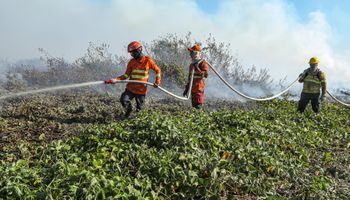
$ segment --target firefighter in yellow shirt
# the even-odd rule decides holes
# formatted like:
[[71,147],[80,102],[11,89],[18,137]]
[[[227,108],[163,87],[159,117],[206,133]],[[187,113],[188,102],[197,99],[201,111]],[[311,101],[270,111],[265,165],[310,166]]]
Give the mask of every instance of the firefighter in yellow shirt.
[[[298,111],[302,113],[303,113],[310,100],[311,102],[312,108],[315,113],[319,112],[319,108],[320,100],[324,102],[326,91],[326,80],[325,73],[323,72],[318,68],[319,60],[317,57],[312,57],[309,62],[310,67],[303,72],[300,76],[299,82],[303,83],[303,88],[298,106]],[[320,89],[321,91],[321,99],[320,96]]]

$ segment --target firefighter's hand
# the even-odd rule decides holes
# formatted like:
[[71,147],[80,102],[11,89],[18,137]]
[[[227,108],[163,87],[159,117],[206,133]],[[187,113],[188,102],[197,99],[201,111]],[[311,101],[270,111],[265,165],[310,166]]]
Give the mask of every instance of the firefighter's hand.
[[304,72],[299,75],[299,76],[305,78],[308,74],[308,69],[307,69],[303,71]]
[[320,99],[321,102],[324,102],[325,100],[325,95],[322,95]]
[[187,94],[189,90],[189,83],[187,83],[184,91],[183,94],[184,97],[188,97]]
[[306,77],[306,74],[303,73],[299,75],[299,80],[298,80],[300,83],[303,82]]
[[105,80],[104,83],[107,84],[114,84],[115,83],[115,79],[108,79],[110,80]]
[[183,93],[183,96],[186,97],[187,97],[188,89],[189,88],[186,88]]
[[153,85],[154,88],[158,88],[159,86],[159,84],[155,83]]

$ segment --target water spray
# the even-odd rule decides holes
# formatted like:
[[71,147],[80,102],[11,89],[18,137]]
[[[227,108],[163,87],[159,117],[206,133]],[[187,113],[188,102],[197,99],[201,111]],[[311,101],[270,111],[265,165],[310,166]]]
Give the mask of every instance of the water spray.
[[[74,88],[87,86],[103,84],[105,81],[96,81],[92,82],[89,82],[69,85],[59,86],[35,90],[31,90],[29,91],[10,94],[0,97],[0,100],[21,96],[45,92],[49,92],[59,90]],[[266,101],[274,99],[279,97],[291,89],[298,81],[299,77],[293,82],[285,89],[278,93],[272,96],[264,98],[258,98],[249,96],[241,92],[233,86],[226,81],[220,74],[209,62],[208,64],[209,66],[225,85],[229,87],[232,91],[241,96],[247,99],[255,101]],[[191,73],[189,89],[187,95],[187,97],[183,97],[175,94],[165,89],[160,86],[155,87],[165,93],[177,99],[186,101],[190,99],[190,96],[193,83],[194,70],[192,70]],[[133,80],[114,80],[114,83],[137,83],[149,85],[151,86],[155,86],[153,83]],[[327,90],[327,92],[331,98],[332,98],[337,102],[345,106],[350,106],[350,104],[343,102],[338,99]]]
[[[0,97],[0,100],[17,97],[20,96],[29,95],[46,92],[50,92],[58,90],[68,89],[82,87],[94,85],[104,84],[104,81],[96,81],[92,82],[87,82],[83,83],[75,84],[60,86],[46,88],[35,90],[30,90],[28,91],[11,94],[10,94]],[[190,88],[187,94],[187,97],[184,97],[174,94],[167,90],[159,86],[157,86],[158,89],[165,93],[178,99],[186,101],[190,99],[191,91],[193,83],[194,70],[191,71],[190,82]],[[154,86],[154,84],[149,82],[138,81],[134,80],[114,80],[114,83],[137,83],[144,84],[152,86]]]
[[6,96],[1,96],[0,99],[1,100],[9,98],[17,97],[20,96],[29,95],[46,92],[51,92],[53,91],[66,89],[82,87],[87,86],[102,84],[105,82],[103,81],[96,81],[92,82],[87,82],[83,83],[75,84],[60,86],[51,87],[35,90],[30,90],[28,91],[11,94],[5,95]]

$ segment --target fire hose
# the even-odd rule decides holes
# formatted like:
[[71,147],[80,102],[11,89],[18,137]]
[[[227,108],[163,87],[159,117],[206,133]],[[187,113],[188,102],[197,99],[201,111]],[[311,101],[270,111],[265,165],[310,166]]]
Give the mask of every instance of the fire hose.
[[[191,73],[190,81],[189,85],[189,89],[188,89],[186,97],[184,97],[174,94],[160,86],[157,86],[157,88],[163,92],[180,100],[184,100],[185,101],[189,100],[192,88],[193,82],[194,70],[192,70]],[[148,85],[153,86],[154,86],[154,84],[149,82],[138,81],[134,80],[115,80],[114,83],[139,83]]]
[[[227,86],[233,91],[239,95],[247,99],[255,101],[266,101],[274,99],[282,95],[292,88],[298,81],[300,77],[300,76],[285,89],[277,94],[270,97],[262,98],[256,98],[248,96],[244,94],[228,83],[218,72],[209,62],[208,64],[209,66],[214,72],[223,82],[226,86]],[[350,108],[350,104],[343,102],[342,101],[338,99],[327,90],[328,95],[337,102],[345,106],[349,106]]]
[[332,98],[337,102],[345,106],[346,106],[350,107],[350,104],[343,102],[342,101],[338,99],[327,90],[327,92],[331,98]]
[[285,93],[298,82],[299,78],[299,77],[293,82],[285,89],[277,94],[270,97],[262,98],[256,98],[248,96],[244,94],[238,90],[226,81],[213,66],[209,63],[208,64],[209,66],[214,72],[221,80],[221,81],[233,91],[240,96],[250,100],[257,101],[266,101],[274,99],[284,94]]
[[[61,86],[51,87],[35,90],[31,90],[23,92],[20,92],[3,96],[0,97],[0,100],[21,96],[46,92],[50,92],[59,90],[66,89],[81,87],[95,85],[103,84],[105,82],[103,81],[96,81],[94,82],[90,82]],[[156,87],[163,92],[176,98],[184,101],[189,100],[192,87],[193,83],[194,70],[192,70],[190,79],[189,88],[187,95],[187,97],[184,97],[176,95],[165,89],[160,86]],[[154,86],[154,84],[149,82],[145,82],[133,80],[115,80],[114,83],[139,83]]]
[[[285,89],[278,93],[272,96],[263,98],[257,98],[249,96],[241,92],[233,86],[226,81],[214,67],[209,63],[208,64],[213,71],[220,79],[224,84],[237,94],[242,97],[250,100],[257,101],[266,101],[274,99],[279,97],[288,91],[298,82],[299,77],[294,81]],[[103,84],[105,81],[94,81],[96,82],[91,82],[75,84],[63,86],[51,87],[47,88],[16,93],[7,95],[0,97],[0,100],[20,96],[39,93],[65,89],[80,87],[94,85]],[[190,99],[191,90],[193,85],[194,70],[192,70],[190,79],[189,88],[186,97],[179,96],[171,92],[160,86],[156,88],[167,94],[177,99],[186,101]],[[155,85],[153,83],[134,80],[114,80],[113,84],[114,83],[138,83],[153,86]],[[350,106],[350,104],[343,102],[338,99],[327,90],[328,95],[337,102],[345,106]]]

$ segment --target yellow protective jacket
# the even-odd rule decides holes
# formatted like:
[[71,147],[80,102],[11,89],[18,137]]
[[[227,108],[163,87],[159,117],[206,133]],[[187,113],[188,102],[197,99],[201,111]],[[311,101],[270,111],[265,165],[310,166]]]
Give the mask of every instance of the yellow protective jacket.
[[325,95],[326,91],[326,78],[325,73],[319,70],[313,71],[312,73],[310,69],[306,70],[304,77],[303,77],[298,81],[303,82],[303,88],[302,92],[305,93],[317,94],[320,93],[320,89],[322,88],[322,95]]

